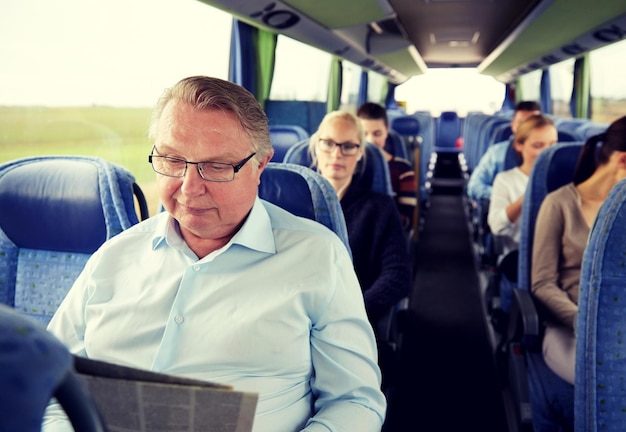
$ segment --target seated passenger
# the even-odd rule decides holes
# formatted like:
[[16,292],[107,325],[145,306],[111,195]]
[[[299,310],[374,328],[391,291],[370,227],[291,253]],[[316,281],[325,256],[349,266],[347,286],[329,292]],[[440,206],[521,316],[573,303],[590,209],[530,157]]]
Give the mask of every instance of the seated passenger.
[[[309,149],[312,159],[318,170],[331,184],[339,197],[345,219],[356,272],[362,289],[368,316],[376,332],[380,320],[403,298],[407,296],[411,287],[410,266],[406,241],[397,210],[391,197],[385,194],[374,192],[353,180],[358,166],[357,162],[366,155],[365,149],[366,143],[361,123],[355,116],[347,112],[335,111],[326,115],[315,133],[311,137]],[[379,343],[379,350],[384,380],[386,373],[386,363],[392,360],[386,346]],[[377,334],[378,340],[384,340],[385,335]]]
[[575,368],[575,325],[578,308],[579,282],[583,254],[591,227],[600,207],[615,184],[626,176],[626,117],[622,117],[611,124],[605,133],[592,137],[586,141],[579,157],[572,182],[548,194],[542,204],[538,213],[534,237],[531,276],[532,292],[546,309],[546,327],[543,342],[543,355],[547,365],[558,375],[569,383],[574,384]]
[[[93,255],[49,324],[49,328],[74,354],[137,368],[232,385],[235,390],[259,393],[253,430],[257,432],[325,430],[380,431],[387,403],[380,389],[381,376],[377,361],[376,343],[349,253],[339,238],[320,224],[293,215],[257,197],[261,174],[272,156],[267,117],[254,97],[240,86],[215,78],[190,76],[166,91],[156,107],[149,133],[153,144],[149,159],[156,174],[159,195],[165,211],[129,229],[108,242]],[[47,415],[45,431],[68,430],[58,406],[52,406]]]
[[491,194],[492,186],[496,176],[499,172],[503,171],[505,162],[505,157],[510,146],[512,146],[514,134],[516,133],[518,127],[524,120],[533,115],[541,114],[541,107],[537,102],[531,101],[524,101],[517,104],[512,118],[510,123],[512,134],[510,139],[491,145],[482,156],[478,164],[471,173],[467,188],[468,196],[472,199],[478,202],[482,200],[490,200]]
[[413,227],[416,207],[417,205],[417,183],[414,170],[410,162],[391,153],[387,150],[393,147],[390,145],[385,146],[390,138],[388,118],[385,108],[380,105],[369,102],[360,106],[356,114],[361,121],[365,132],[366,140],[381,149],[388,163],[394,197],[401,219],[403,227],[408,233]]
[[520,165],[510,170],[503,171],[496,175],[490,199],[490,205],[488,215],[488,223],[491,231],[501,246],[501,257],[518,249],[520,237],[520,220],[525,192],[531,170],[536,159],[540,152],[557,142],[558,137],[557,130],[552,120],[542,115],[535,115],[528,118],[519,125],[515,134],[513,143]]

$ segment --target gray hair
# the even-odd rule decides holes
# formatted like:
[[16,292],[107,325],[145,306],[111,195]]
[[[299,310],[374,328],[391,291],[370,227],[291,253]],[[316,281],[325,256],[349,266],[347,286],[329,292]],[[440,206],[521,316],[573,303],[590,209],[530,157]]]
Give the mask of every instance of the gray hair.
[[221,79],[204,76],[192,76],[181,80],[171,88],[166,89],[157,103],[153,112],[149,128],[149,137],[154,143],[161,116],[167,104],[173,100],[179,101],[190,105],[199,110],[221,110],[233,113],[237,118],[242,128],[249,138],[252,144],[252,151],[256,152],[255,159],[259,162],[273,154],[273,149],[270,141],[268,121],[266,114],[259,103],[250,92],[240,86]]

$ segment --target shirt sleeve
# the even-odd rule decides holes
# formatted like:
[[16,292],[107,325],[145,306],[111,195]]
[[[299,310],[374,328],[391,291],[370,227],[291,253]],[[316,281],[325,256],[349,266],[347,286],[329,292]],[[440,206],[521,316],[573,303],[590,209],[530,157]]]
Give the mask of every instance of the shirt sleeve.
[[559,264],[562,260],[561,255],[562,241],[564,230],[564,221],[563,208],[559,206],[553,194],[549,194],[541,205],[537,218],[534,236],[531,273],[532,292],[548,309],[559,321],[573,329],[577,308],[576,304],[570,299],[565,291],[559,286],[560,274]]
[[469,197],[477,201],[484,199],[490,199],[494,179],[497,173],[496,157],[493,145],[481,158],[478,164],[472,172],[468,184],[468,193]]
[[490,200],[488,218],[488,224],[491,231],[494,235],[503,236],[512,236],[514,225],[509,219],[506,212],[506,208],[511,204],[510,196],[507,186],[507,182],[504,175],[498,174],[494,181]]
[[385,398],[380,389],[381,375],[377,362],[377,352],[374,334],[366,315],[361,290],[347,255],[340,259],[332,277],[334,289],[325,309],[313,324],[311,331],[311,353],[314,371],[311,381],[311,386],[315,396],[314,409],[314,416],[308,421],[304,430],[308,432],[321,431],[380,431],[385,417],[386,403]]

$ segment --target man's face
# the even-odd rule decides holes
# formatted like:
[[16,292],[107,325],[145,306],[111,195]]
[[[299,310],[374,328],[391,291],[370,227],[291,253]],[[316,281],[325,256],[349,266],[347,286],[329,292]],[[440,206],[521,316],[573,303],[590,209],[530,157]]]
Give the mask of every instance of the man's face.
[[366,138],[367,141],[376,145],[378,148],[383,149],[389,132],[388,128],[385,124],[383,119],[365,119],[361,118],[360,120],[365,132]]
[[515,112],[513,117],[511,121],[511,128],[514,134],[517,130],[518,126],[531,116],[541,114],[541,112],[537,110],[533,111],[520,110]]
[[[164,207],[179,223],[182,235],[188,243],[194,241],[225,239],[233,235],[243,222],[251,209],[256,196],[261,173],[268,160],[259,164],[254,157],[240,169],[231,182],[213,182],[205,180],[200,176],[196,165],[188,165],[184,178],[174,178],[157,174],[157,185],[160,199]],[[244,132],[234,114],[220,110],[200,111],[187,104],[172,100],[166,106],[159,121],[155,142],[156,154],[180,158],[194,162],[210,161],[237,164],[252,153],[250,139]],[[253,169],[256,163],[258,170]]]

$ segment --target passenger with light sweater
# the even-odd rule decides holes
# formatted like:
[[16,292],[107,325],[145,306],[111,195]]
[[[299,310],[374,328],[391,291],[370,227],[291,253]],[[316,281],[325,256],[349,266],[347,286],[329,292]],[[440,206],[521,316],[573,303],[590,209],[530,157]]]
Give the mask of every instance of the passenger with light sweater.
[[491,231],[498,240],[501,246],[501,256],[504,256],[518,248],[520,237],[520,221],[524,196],[530,173],[536,159],[540,152],[557,142],[558,137],[557,130],[552,120],[540,114],[529,117],[519,125],[515,134],[513,145],[517,153],[520,162],[519,166],[502,172],[496,175],[491,195],[488,217],[488,223]]

